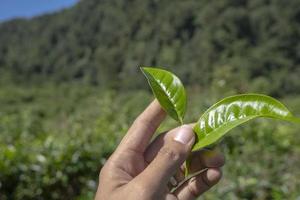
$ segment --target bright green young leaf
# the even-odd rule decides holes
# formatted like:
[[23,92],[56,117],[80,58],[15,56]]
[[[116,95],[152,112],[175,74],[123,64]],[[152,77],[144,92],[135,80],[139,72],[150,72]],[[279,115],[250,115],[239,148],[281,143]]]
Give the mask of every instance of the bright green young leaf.
[[192,150],[197,150],[207,146],[215,142],[223,136],[230,130],[237,126],[250,120],[259,117],[265,117],[278,119],[292,122],[296,122],[300,123],[300,119],[293,116],[289,110],[281,103],[275,99],[271,97],[263,95],[257,94],[243,94],[226,98],[218,102],[207,110],[200,118],[194,127],[194,130],[197,135],[197,140]]
[[170,72],[158,68],[142,67],[141,69],[146,77],[151,88],[155,96],[161,105],[168,114],[174,119],[179,121],[182,125],[184,116],[186,109],[186,95],[184,87],[181,82],[179,78]]

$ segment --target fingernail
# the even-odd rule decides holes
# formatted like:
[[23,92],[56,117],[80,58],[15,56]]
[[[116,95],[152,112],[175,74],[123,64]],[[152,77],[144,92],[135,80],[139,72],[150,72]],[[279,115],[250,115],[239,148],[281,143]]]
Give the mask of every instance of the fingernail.
[[194,135],[193,131],[191,127],[187,125],[182,125],[176,133],[175,132],[174,140],[183,144],[185,144],[185,145],[190,143],[194,139]]

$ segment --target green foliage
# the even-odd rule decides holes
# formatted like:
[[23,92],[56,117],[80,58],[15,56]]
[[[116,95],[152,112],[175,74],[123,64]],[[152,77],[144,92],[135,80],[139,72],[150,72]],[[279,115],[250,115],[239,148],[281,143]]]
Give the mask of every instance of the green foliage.
[[194,130],[197,135],[197,140],[193,148],[194,152],[195,151],[212,144],[218,140],[222,137],[229,131],[235,127],[248,121],[260,117],[265,117],[300,123],[300,119],[294,117],[291,113],[282,103],[271,97],[259,94],[243,94],[241,95],[237,95],[225,98],[215,104],[211,107],[201,116],[199,120],[194,127]]
[[[219,1],[197,0],[182,1],[130,0],[82,0],[72,8],[27,20],[19,19],[0,23],[0,199],[92,199],[96,189],[99,170],[107,158],[111,154],[130,124],[149,102],[152,95],[144,91],[146,86],[137,66],[143,64],[149,66],[161,65],[177,72],[187,86],[188,102],[189,107],[185,116],[185,121],[197,121],[200,111],[204,112],[212,103],[227,96],[239,93],[254,92],[263,93],[278,97],[292,108],[296,113],[300,113],[299,23],[300,1],[296,0],[245,0],[237,1],[227,0]],[[226,200],[243,199],[299,199],[300,129],[285,123],[274,123],[263,119],[258,123],[252,122],[248,125],[236,128],[234,132],[223,139],[221,145],[228,161],[224,168],[223,180],[210,192],[204,195],[204,199],[222,199]],[[176,125],[175,121],[167,119],[158,131],[164,131]]]
[[[260,94],[243,94],[239,95],[231,96],[221,100],[209,108],[200,118],[195,125],[193,129],[196,134],[196,141],[191,151],[197,151],[214,143],[221,139],[227,133],[232,129],[246,122],[259,117],[265,117],[300,123],[300,118],[294,117],[288,109],[279,101],[271,97]],[[181,82],[180,79],[170,72],[165,70],[154,68],[145,67],[141,69],[146,77],[154,95],[161,105],[171,117],[183,124],[183,116],[186,109],[186,96],[184,87]],[[190,158],[186,162],[186,178],[189,178]],[[192,176],[199,175],[196,172],[195,175],[190,175]],[[184,112],[179,112],[183,110]]]
[[146,67],[140,68],[146,77],[154,95],[161,105],[172,118],[178,121],[183,125],[183,120],[186,109],[186,95],[184,87],[181,82],[180,79],[170,72],[161,69]]
[[[262,92],[276,97],[288,94],[298,94],[300,90],[298,78],[300,75],[299,56],[299,47],[300,29],[299,22],[300,0],[287,0],[283,1],[275,0],[242,0],[238,1],[226,0],[221,1],[193,0],[186,1],[178,0],[168,1],[142,0],[105,0],[101,1],[93,0],[81,1],[72,8],[54,14],[37,17],[31,20],[17,20],[0,23],[0,68],[13,74],[12,78],[18,81],[40,82],[46,78],[60,83],[77,80],[106,87],[127,89],[142,88],[143,79],[139,75],[138,66],[142,64],[148,66],[166,66],[177,74],[187,86],[196,86],[200,84],[202,88],[208,88],[212,86],[227,87],[240,93],[251,92]],[[133,80],[127,77],[135,77]]]
[[[281,196],[281,199],[295,199],[299,198],[300,194],[298,190],[300,186],[298,179],[300,175],[298,168],[300,162],[299,158],[300,152],[300,134],[299,136],[300,127],[280,121],[275,123],[271,119],[263,118],[258,121],[251,121],[244,126],[240,126],[236,128],[229,134],[221,140],[218,148],[225,153],[226,161],[223,171],[223,177],[221,181],[217,186],[205,194],[201,199],[213,200],[218,199],[230,200],[235,199],[254,199],[260,200],[275,199],[275,194]],[[215,100],[210,100],[215,94],[206,93],[198,94],[193,91],[187,90],[188,95],[191,95],[189,104],[189,108],[193,107],[205,111],[210,106],[207,102]],[[299,96],[292,96],[280,100],[289,106],[297,113],[300,111]],[[187,113],[188,121],[196,121],[199,115],[198,109],[189,109]],[[207,97],[204,100],[203,96]]]
[[102,91],[97,88],[78,84],[61,86],[49,85],[29,88],[11,86],[7,87],[1,87],[0,100],[1,109],[0,118],[0,199],[60,199],[64,197],[68,199],[73,199],[81,194],[93,196],[97,186],[97,181],[100,169],[119,141],[136,115],[145,107],[150,95],[141,91],[130,92],[121,96],[114,91]]
[[[151,97],[150,93],[142,91],[121,92],[102,90],[98,88],[75,83],[57,86],[50,84],[35,86],[17,86],[11,85],[1,86],[0,93],[0,185],[0,199],[62,199],[92,199],[96,189],[99,171],[101,167],[112,152],[135,118],[147,105],[150,101]],[[253,121],[249,125],[238,128],[226,137],[221,143],[222,150],[226,155],[227,162],[224,171],[224,178],[213,191],[206,194],[204,199],[272,199],[279,195],[284,199],[296,199],[300,194],[298,189],[300,176],[298,167],[300,163],[300,142],[299,128],[285,123],[274,123],[263,119],[259,122]],[[206,110],[212,102],[213,96],[209,91],[200,93],[191,88],[186,88],[189,96],[189,108],[198,108],[188,110],[185,121],[196,121],[200,111]],[[299,97],[291,96],[283,101],[292,107],[295,112],[300,112]],[[175,121],[168,118],[158,132],[165,131],[175,126]],[[259,154],[261,159],[256,159]]]
[[[260,94],[243,94],[227,97],[218,102],[208,109],[200,118],[194,126],[194,130],[197,135],[196,141],[193,147],[193,151],[196,151],[207,146],[212,144],[217,141],[233,128],[250,120],[260,117],[265,117],[300,123],[300,119],[293,116],[289,110],[279,101],[271,97]],[[155,97],[171,117],[183,124],[183,118],[186,108],[186,96],[184,87],[179,78],[172,73],[168,71],[157,68],[144,67],[140,68],[146,77]]]
[[[279,199],[277,198],[293,200],[299,198],[300,193],[296,189],[300,187],[296,177],[300,176],[296,166],[299,161],[298,157],[300,152],[299,146],[295,146],[299,137],[299,128],[285,123],[273,124],[271,120],[260,120],[260,122],[253,121],[247,126],[237,128],[233,133],[224,138],[222,142],[222,150],[226,152],[226,164],[223,170],[224,174],[224,179],[219,186],[205,195],[204,198],[209,200],[218,199],[223,199],[227,200],[236,199]],[[238,137],[239,134],[246,136],[244,137]]]

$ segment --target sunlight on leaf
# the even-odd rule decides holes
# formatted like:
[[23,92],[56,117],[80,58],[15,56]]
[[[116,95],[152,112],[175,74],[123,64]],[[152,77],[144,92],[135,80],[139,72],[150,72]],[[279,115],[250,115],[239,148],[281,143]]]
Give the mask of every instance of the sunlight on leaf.
[[140,68],[146,77],[151,88],[155,96],[165,111],[174,119],[182,124],[183,124],[183,120],[186,109],[186,95],[184,87],[181,82],[179,78],[170,72],[161,69],[145,67]]

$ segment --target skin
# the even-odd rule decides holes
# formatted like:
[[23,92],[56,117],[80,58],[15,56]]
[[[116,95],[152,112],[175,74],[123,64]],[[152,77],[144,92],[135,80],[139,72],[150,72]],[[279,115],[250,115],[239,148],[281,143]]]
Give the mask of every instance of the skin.
[[194,200],[217,183],[220,179],[222,174],[220,169],[224,164],[224,157],[218,150],[203,150],[192,153],[191,172],[195,172],[208,167],[206,171],[194,177],[171,193],[172,185],[170,182],[172,175],[179,182],[184,179],[183,166],[184,162],[190,154],[195,138],[191,125],[184,125],[159,135],[157,138],[150,143],[151,138],[160,124],[166,116],[165,112],[155,99],[134,122],[117,148],[100,171],[98,189],[94,200],[190,200]]

